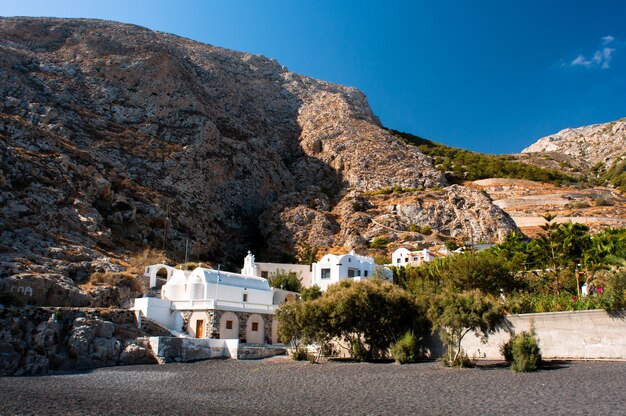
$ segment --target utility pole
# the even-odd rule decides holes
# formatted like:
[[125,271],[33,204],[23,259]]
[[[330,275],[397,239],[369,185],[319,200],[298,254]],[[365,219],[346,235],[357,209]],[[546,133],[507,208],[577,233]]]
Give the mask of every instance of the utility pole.
[[166,215],[164,231],[163,244],[163,251],[166,251],[166,247],[168,231],[169,227],[170,215],[170,205],[169,200],[166,200]]

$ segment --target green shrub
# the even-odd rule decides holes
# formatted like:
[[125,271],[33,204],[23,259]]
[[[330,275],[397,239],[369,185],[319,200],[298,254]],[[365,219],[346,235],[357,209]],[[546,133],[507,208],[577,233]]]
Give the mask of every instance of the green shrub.
[[370,248],[377,248],[382,249],[386,248],[389,243],[389,242],[388,238],[384,237],[375,237],[370,244],[369,243]]
[[426,235],[431,235],[432,233],[432,229],[429,225],[425,225],[421,227],[420,228],[420,233]]
[[411,224],[409,228],[409,231],[414,232],[419,232],[420,228],[420,226],[416,224]]
[[400,364],[413,363],[419,359],[421,352],[421,346],[418,339],[412,331],[408,331],[395,343],[391,345],[390,352],[395,361]]
[[305,348],[300,347],[297,347],[290,353],[290,357],[294,360],[299,361],[303,361],[308,360],[308,356],[310,355]]
[[315,285],[314,285],[309,288],[302,288],[301,293],[300,291],[301,298],[303,301],[314,300],[320,297],[321,297],[322,293],[319,286]]
[[276,272],[271,273],[268,278],[268,282],[271,287],[290,291],[295,292],[300,292],[302,288],[301,278],[299,276],[300,273],[293,272],[289,272],[279,268]]
[[456,354],[456,349],[451,346],[446,347],[446,351],[442,357],[440,357],[440,361],[446,366],[454,368],[465,368],[474,367],[475,363],[468,357],[463,349],[460,354]]
[[511,349],[511,357],[512,355],[511,369],[515,372],[529,372],[536,371],[541,364],[541,353],[534,331],[524,331],[512,338]]
[[[618,269],[616,270],[612,270],[609,274],[604,291],[601,293],[603,302],[603,308],[609,311],[613,311],[626,307],[626,269]],[[597,294],[592,297],[597,297]]]
[[500,352],[509,366],[511,364],[513,360],[512,348],[512,344],[514,336],[512,336],[508,341],[500,345]]

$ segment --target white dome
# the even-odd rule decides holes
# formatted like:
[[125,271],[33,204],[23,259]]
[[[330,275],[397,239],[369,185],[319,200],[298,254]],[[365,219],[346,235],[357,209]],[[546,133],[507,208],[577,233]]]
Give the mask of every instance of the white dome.
[[164,299],[175,300],[184,300],[186,297],[186,292],[185,288],[187,279],[184,271],[180,270],[175,270],[172,277],[163,287],[162,290],[162,296]]
[[185,296],[187,300],[199,300],[204,298],[206,284],[204,280],[201,276],[192,273],[189,277],[187,283],[186,287]]

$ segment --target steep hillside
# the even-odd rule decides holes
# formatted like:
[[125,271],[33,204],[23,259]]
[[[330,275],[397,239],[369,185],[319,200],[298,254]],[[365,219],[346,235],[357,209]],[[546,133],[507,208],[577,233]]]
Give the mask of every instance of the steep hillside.
[[535,143],[524,149],[521,153],[539,153],[568,155],[590,168],[599,162],[607,166],[611,166],[618,159],[626,153],[626,117],[622,119],[607,123],[565,129],[555,134],[540,139]]
[[[135,26],[103,21],[36,18],[0,18],[0,191],[0,276],[28,272],[58,272],[79,281],[97,269],[120,269],[115,260],[144,247],[163,247],[173,256],[181,257],[188,239],[191,259],[206,259],[237,264],[248,248],[256,251],[260,259],[275,259],[293,254],[301,244],[312,244],[328,250],[339,247],[365,248],[376,231],[371,219],[398,208],[392,200],[369,205],[367,194],[385,188],[436,190],[447,185],[444,176],[433,167],[431,158],[381,128],[361,91],[292,73],[273,59],[219,48]],[[472,227],[474,234],[492,241],[515,227],[508,217],[476,191],[449,186],[428,211],[416,196],[410,209],[403,209],[403,223],[429,222],[442,235],[458,235],[460,228]]]
[[497,177],[531,180],[541,182],[575,182],[579,180],[573,172],[564,172],[561,165],[557,166],[546,165],[542,166],[538,164],[528,163],[517,155],[501,155],[485,154],[449,146],[410,134],[393,130],[389,131],[404,141],[417,147],[425,154],[433,158],[435,167],[446,175],[449,182],[457,183]]

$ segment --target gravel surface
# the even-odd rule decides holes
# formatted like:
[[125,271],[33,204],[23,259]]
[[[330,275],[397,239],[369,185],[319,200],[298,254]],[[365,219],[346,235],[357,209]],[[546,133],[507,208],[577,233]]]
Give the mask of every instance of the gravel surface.
[[454,370],[433,362],[409,365],[332,362],[313,365],[281,358],[256,361],[213,360],[189,364],[173,364],[158,366],[137,366],[100,369],[87,373],[36,377],[0,378],[0,414],[61,414],[74,415],[107,414],[125,415],[142,414],[251,415],[315,415],[320,414],[399,415],[626,415],[626,362],[583,362],[552,364],[550,368],[535,373],[517,374],[499,365],[482,365],[477,368]]

